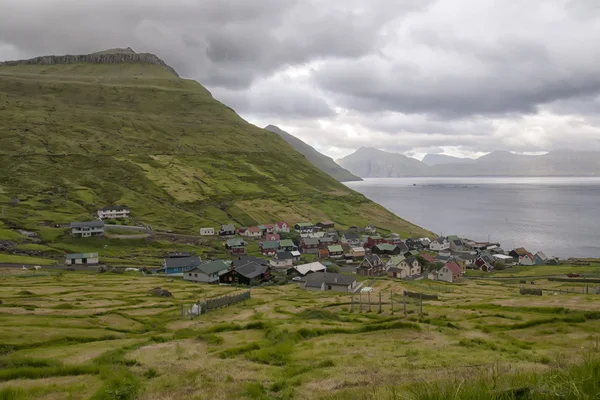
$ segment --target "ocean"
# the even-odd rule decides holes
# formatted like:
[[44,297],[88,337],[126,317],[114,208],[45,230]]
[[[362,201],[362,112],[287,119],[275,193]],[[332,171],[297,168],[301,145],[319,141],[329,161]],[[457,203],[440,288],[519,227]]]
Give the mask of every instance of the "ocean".
[[441,235],[457,235],[475,240],[499,242],[504,250],[510,250],[516,247],[524,247],[534,253],[541,250],[549,256],[567,257],[600,257],[600,178],[506,177],[475,177],[471,178],[370,178],[360,182],[346,182],[348,186],[382,205],[402,218]]

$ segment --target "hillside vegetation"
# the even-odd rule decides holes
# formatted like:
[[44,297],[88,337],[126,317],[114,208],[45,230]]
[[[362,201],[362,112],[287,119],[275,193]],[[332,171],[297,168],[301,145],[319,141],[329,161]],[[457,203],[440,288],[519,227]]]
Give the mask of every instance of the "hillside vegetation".
[[[216,226],[230,222],[247,225],[285,220],[290,221],[331,219],[341,226],[373,224],[383,229],[410,235],[427,235],[426,231],[401,219],[320,171],[277,135],[247,123],[230,108],[215,100],[208,91],[195,81],[182,79],[161,63],[118,63],[117,50],[91,55],[90,63],[78,63],[88,58],[39,58],[34,60],[0,65],[0,208],[0,219],[7,227],[39,230],[42,225],[90,219],[94,209],[111,204],[128,204],[135,219],[159,229],[195,234],[201,226]],[[131,58],[131,49],[126,49],[122,59],[126,61]],[[110,57],[111,64],[103,64],[99,57]]]

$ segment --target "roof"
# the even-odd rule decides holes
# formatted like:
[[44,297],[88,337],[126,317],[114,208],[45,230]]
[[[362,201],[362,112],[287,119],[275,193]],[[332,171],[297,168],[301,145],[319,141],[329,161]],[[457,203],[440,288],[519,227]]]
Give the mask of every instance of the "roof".
[[265,225],[261,225],[263,224],[256,226],[261,230],[266,230],[267,228],[267,226]]
[[230,265],[229,263],[221,260],[214,260],[209,262],[208,262],[192,269],[191,271],[197,270],[207,275],[212,274],[228,269]]
[[89,228],[96,227],[104,227],[104,222],[99,220],[93,220],[95,221],[81,222],[73,222],[70,224],[70,228],[76,228],[91,227]]
[[326,236],[323,237],[319,238],[318,239],[319,243],[331,243],[335,242],[334,238]]
[[294,242],[290,239],[283,239],[285,240],[280,240],[279,243],[281,247],[291,247],[295,246]]
[[276,259],[279,260],[289,260],[294,258],[292,252],[288,251],[278,251],[276,254]]
[[525,248],[521,247],[522,248],[517,248],[513,250],[518,256],[524,256],[528,254],[528,252]]
[[451,272],[456,273],[461,273],[462,271],[461,267],[454,261],[450,261],[445,264],[445,265]]
[[247,278],[252,279],[266,272],[269,267],[265,265],[255,262],[251,262],[246,264],[235,269],[239,274]]
[[514,258],[512,257],[507,255],[501,254],[496,254],[491,257],[501,260],[511,260]]
[[377,264],[381,262],[381,258],[378,255],[374,254],[369,254],[365,255],[364,261],[367,261],[371,266],[375,266],[375,264]]
[[234,267],[240,267],[246,264],[253,262],[261,264],[267,266],[270,264],[264,259],[252,256],[243,256],[238,259],[239,260],[234,260],[233,263]]
[[547,260],[548,258],[542,251],[538,251],[536,255],[538,257],[543,260]]
[[431,262],[435,262],[435,258],[432,255],[424,253],[420,255],[422,256],[421,257],[427,261],[431,263]]
[[264,241],[260,243],[261,248],[264,249],[277,249],[281,246],[280,245],[279,241]]
[[246,243],[243,239],[237,238],[227,239],[226,243],[228,247],[241,247],[246,245]]
[[315,262],[311,263],[300,265],[293,268],[301,274],[301,275],[305,275],[310,272],[314,272],[325,271],[326,267],[322,264],[318,262]]
[[223,225],[221,226],[221,230],[226,231],[235,231],[235,226],[231,224],[226,224],[228,225]]
[[440,244],[443,244],[447,242],[447,239],[443,237],[438,237],[438,238],[434,240],[436,242]]
[[114,210],[119,211],[129,210],[130,209],[126,206],[120,206],[114,205],[116,206],[107,206],[99,209],[99,211],[110,211]]
[[411,257],[413,256],[406,258],[407,263],[412,264],[416,261],[418,262],[418,259],[415,257]]
[[328,251],[331,252],[343,252],[343,249],[341,245],[330,245],[332,246],[328,246]]
[[194,267],[201,266],[201,261],[200,257],[196,256],[190,256],[192,257],[170,258],[165,259],[165,266],[168,268]]
[[359,236],[357,233],[349,232],[345,232],[343,235],[343,237],[347,240],[359,240],[360,237]]
[[298,251],[291,251],[292,256],[296,257],[300,257],[301,255],[302,254]]
[[66,255],[66,259],[74,259],[93,258],[98,258],[98,253],[76,253],[72,254],[68,254]]
[[302,227],[313,227],[314,225],[310,222],[303,222],[295,224],[295,226]]
[[411,256],[416,256],[420,254],[421,253],[417,250],[412,250],[408,252]]
[[452,241],[454,245],[461,246],[463,245],[463,242],[459,239],[453,239],[453,241]]
[[353,284],[357,280],[351,276],[334,273],[320,272],[316,272],[306,276],[304,279],[306,283],[304,284],[309,287],[320,287],[324,283],[328,285],[337,285],[348,286]]
[[494,265],[494,260],[490,254],[486,252],[483,252],[478,255],[478,258],[482,260],[486,263],[490,265]]
[[459,239],[457,235],[449,235],[448,238],[448,240],[454,240]]
[[324,225],[332,225],[336,224],[332,221],[330,220],[327,220],[319,222],[319,224]]
[[282,221],[281,222],[277,222],[275,225],[278,227],[284,227],[282,226],[287,225],[287,223]]
[[460,259],[467,260],[474,260],[476,257],[476,255],[468,253],[462,253],[458,256]]
[[379,235],[373,235],[368,237],[371,239],[374,240],[379,240],[384,239]]
[[317,238],[313,238],[307,237],[309,238],[304,238],[302,239],[302,243],[305,245],[318,245],[319,243],[319,239]]
[[170,252],[168,253],[167,254],[167,258],[176,258],[187,257],[191,257],[192,255],[192,253],[186,252]]
[[262,231],[263,230],[259,227],[251,227],[247,229],[247,231],[257,233],[261,233]]
[[399,255],[391,257],[389,261],[394,265],[398,265],[399,264],[404,260],[405,260],[405,257],[401,255]]
[[353,247],[352,246],[351,251],[356,252],[364,252],[366,251],[364,247]]
[[382,243],[375,246],[376,248],[382,251],[394,251],[397,247],[398,246],[386,243]]

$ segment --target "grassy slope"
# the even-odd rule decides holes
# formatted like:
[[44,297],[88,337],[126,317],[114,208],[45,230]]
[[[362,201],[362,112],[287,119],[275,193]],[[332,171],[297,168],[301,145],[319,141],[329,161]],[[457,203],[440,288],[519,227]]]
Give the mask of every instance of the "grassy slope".
[[[130,275],[71,273],[51,275],[13,270],[0,270],[0,317],[4,325],[0,333],[0,398],[23,399],[48,398],[115,398],[100,393],[125,391],[121,399],[238,399],[424,399],[501,399],[591,399],[598,391],[598,339],[600,299],[597,295],[571,295],[519,296],[518,285],[495,282],[466,282],[457,286],[436,282],[406,282],[378,279],[371,294],[372,313],[367,304],[352,313],[349,294],[306,292],[292,285],[253,288],[251,300],[192,319],[180,317],[180,305],[241,290],[236,288]],[[417,300],[408,299],[407,316],[403,316],[401,291],[405,289],[439,295],[441,301],[424,301],[421,319]],[[174,298],[155,298],[146,293],[157,285],[172,291]],[[564,289],[566,284],[537,280],[536,288]],[[568,367],[571,362],[581,362],[583,355],[592,357],[582,372]],[[510,397],[510,389],[529,389],[530,396]],[[395,312],[391,312],[389,292],[394,292]],[[377,303],[380,292],[384,303],[380,314]],[[572,284],[571,289],[583,287],[579,284]]]
[[[157,229],[170,229],[180,232],[196,232],[200,226],[214,226],[231,221],[243,225],[287,219],[291,222],[329,217],[341,226],[373,224],[406,235],[424,235],[429,233],[402,220],[318,170],[276,135],[247,123],[232,110],[212,98],[209,92],[195,81],[179,79],[158,66],[138,64],[104,65],[72,64],[74,65],[0,67],[0,175],[0,206],[5,206],[0,218],[8,227],[20,227],[37,230],[42,222],[61,223],[90,218],[90,214],[98,207],[114,203],[122,203],[130,206],[135,217]],[[13,207],[8,205],[11,198],[18,198],[21,202]]]

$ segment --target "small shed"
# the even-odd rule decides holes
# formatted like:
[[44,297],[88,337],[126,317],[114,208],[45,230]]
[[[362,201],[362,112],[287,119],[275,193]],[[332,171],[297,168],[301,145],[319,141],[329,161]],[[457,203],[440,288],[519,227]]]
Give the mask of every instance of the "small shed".
[[98,253],[77,253],[73,254],[67,254],[65,262],[66,265],[97,265],[99,262],[99,258]]

